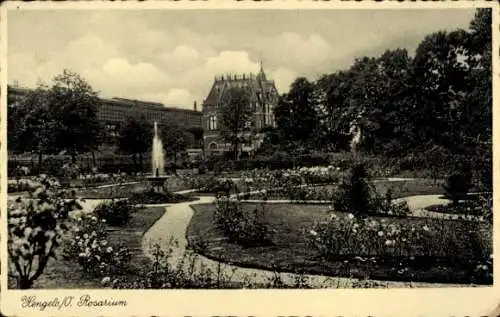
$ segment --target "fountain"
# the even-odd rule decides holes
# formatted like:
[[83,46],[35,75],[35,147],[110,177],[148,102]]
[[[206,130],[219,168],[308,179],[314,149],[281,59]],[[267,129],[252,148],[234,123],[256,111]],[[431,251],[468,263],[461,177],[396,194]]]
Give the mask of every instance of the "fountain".
[[159,192],[165,192],[165,184],[167,180],[170,176],[164,175],[164,153],[162,141],[159,137],[158,132],[157,122],[155,120],[154,125],[154,134],[152,148],[152,176],[148,177],[148,179],[153,188],[154,191]]

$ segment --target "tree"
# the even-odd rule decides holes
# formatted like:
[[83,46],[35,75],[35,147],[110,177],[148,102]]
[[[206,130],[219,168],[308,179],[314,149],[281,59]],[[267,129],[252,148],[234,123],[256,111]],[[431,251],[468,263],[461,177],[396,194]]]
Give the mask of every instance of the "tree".
[[172,154],[174,158],[174,166],[177,166],[177,155],[183,151],[191,144],[194,142],[194,136],[190,133],[177,126],[165,127],[167,128],[162,129],[162,138],[163,146],[167,154]]
[[461,128],[460,119],[463,106],[463,99],[468,68],[464,60],[466,52],[465,44],[468,34],[463,30],[457,30],[449,33],[443,31],[434,33],[426,37],[417,48],[412,67],[412,79],[414,83],[416,107],[413,112],[413,126],[418,140],[423,144],[430,142],[444,147],[454,152],[462,151],[464,143],[459,135]]
[[250,131],[249,122],[251,122],[251,118],[252,114],[250,102],[250,96],[247,89],[236,87],[232,87],[226,91],[223,97],[221,107],[221,134],[227,142],[231,143],[234,160],[238,159],[239,145],[246,140],[243,132]]
[[78,74],[65,69],[62,74],[58,75],[53,79],[54,83],[48,92],[48,96],[51,108],[60,124],[58,131],[56,131],[56,145],[59,150],[65,150],[71,155],[73,163],[76,163],[76,154],[96,150],[99,144],[103,130],[97,118],[97,108],[100,101],[97,94],[87,82]]
[[461,130],[465,137],[474,148],[473,156],[480,159],[475,159],[476,167],[479,171],[484,190],[491,191],[492,187],[493,166],[492,163],[492,109],[493,105],[492,94],[492,9],[478,9],[475,16],[470,25],[470,33],[467,44],[468,55],[467,60],[470,70],[466,78],[466,94],[463,102],[464,106],[462,117],[463,126]]
[[57,118],[56,113],[52,110],[50,102],[50,95],[47,89],[43,84],[39,83],[38,87],[34,90],[30,91],[18,102],[10,102],[8,112],[8,133],[9,149],[18,152],[33,152],[38,154],[38,166],[41,167],[43,154],[55,153],[56,149],[56,141],[57,133],[61,128],[61,123]]
[[[132,116],[127,118],[125,122],[121,127],[117,140],[118,142],[118,150],[123,153],[132,154],[133,159],[136,170],[142,168],[142,156],[144,152],[148,151],[151,147],[153,135],[153,127],[143,116],[137,117]],[[137,155],[139,158],[139,162],[137,162]]]
[[352,77],[352,73],[348,71],[342,71],[322,76],[316,83],[316,89],[320,90],[324,96],[322,101],[324,134],[322,144],[327,147],[332,147],[336,150],[346,150],[349,146],[350,137],[349,133],[351,124],[353,120],[349,102]]
[[318,115],[317,110],[318,102],[314,84],[308,81],[306,78],[300,77],[295,80],[291,85],[289,93],[285,94],[281,97],[277,107],[275,109],[275,115],[277,126],[285,138],[291,141],[303,141],[309,138],[315,130],[318,123]]

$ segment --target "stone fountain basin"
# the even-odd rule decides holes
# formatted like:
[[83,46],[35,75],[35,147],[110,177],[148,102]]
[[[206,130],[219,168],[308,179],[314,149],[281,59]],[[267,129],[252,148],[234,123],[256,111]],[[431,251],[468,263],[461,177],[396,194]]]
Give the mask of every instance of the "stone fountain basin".
[[173,176],[167,175],[163,175],[161,176],[147,176],[146,179],[152,183],[158,184],[162,184],[170,178]]

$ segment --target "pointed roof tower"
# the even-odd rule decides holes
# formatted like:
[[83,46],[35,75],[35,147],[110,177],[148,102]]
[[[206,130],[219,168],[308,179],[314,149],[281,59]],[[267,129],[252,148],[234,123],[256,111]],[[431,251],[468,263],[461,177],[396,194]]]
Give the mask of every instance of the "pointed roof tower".
[[266,80],[266,76],[264,72],[262,59],[260,62],[260,69],[258,74],[257,77],[260,81],[265,82]]

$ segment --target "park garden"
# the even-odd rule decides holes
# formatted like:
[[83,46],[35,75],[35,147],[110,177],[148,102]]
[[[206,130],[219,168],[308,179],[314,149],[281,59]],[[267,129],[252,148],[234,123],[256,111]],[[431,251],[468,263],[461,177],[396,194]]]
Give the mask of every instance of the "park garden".
[[403,49],[388,50],[379,57],[357,58],[350,69],[324,75],[315,82],[298,77],[275,109],[276,127],[266,127],[262,144],[254,153],[239,152],[243,134],[248,135],[244,91],[230,92],[222,118],[223,136],[233,150],[225,154],[207,152],[195,159],[183,157],[191,136],[179,126],[160,131],[141,116],[128,118],[117,135],[107,135],[95,117],[96,94],[80,75],[65,70],[51,85],[37,88],[22,101],[9,104],[8,137],[9,156],[8,203],[9,288],[120,288],[341,288],[478,286],[493,284],[493,180],[491,109],[491,12],[479,8],[468,30],[432,33],[423,40],[412,57]]

